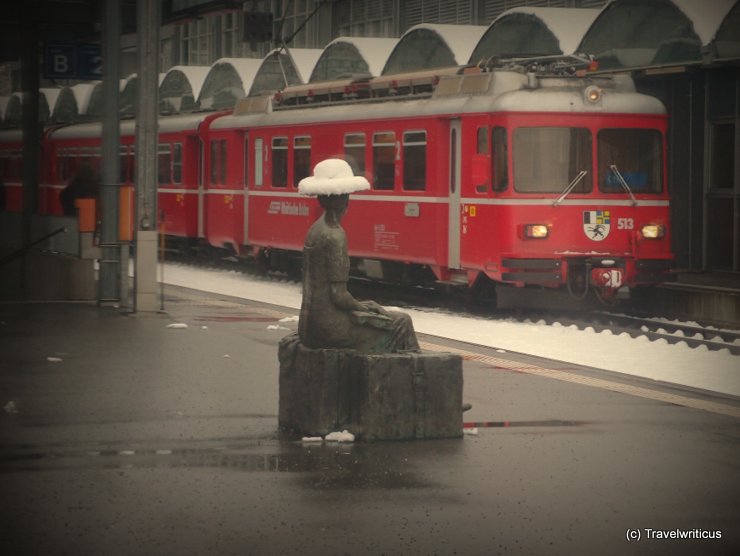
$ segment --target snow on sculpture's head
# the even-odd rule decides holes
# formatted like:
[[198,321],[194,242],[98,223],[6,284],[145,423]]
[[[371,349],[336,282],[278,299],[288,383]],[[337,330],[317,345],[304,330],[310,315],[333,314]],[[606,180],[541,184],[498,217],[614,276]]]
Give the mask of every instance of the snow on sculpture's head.
[[370,184],[364,176],[355,176],[350,166],[345,160],[330,158],[320,162],[314,167],[313,176],[307,177],[301,180],[298,187],[299,193],[306,195],[344,195],[370,189]]

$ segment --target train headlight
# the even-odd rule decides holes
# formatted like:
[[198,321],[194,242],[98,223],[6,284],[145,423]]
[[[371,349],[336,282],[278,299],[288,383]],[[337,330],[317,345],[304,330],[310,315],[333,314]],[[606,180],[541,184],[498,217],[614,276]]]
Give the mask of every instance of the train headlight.
[[591,103],[596,103],[600,101],[602,96],[602,90],[598,86],[592,85],[586,88],[584,92],[584,96],[587,101]]
[[656,225],[652,224],[650,225],[646,225],[641,228],[641,233],[643,238],[650,239],[657,239],[665,237],[665,227],[661,225]]
[[549,230],[547,225],[533,224],[529,224],[524,226],[524,234],[525,238],[532,239],[546,239],[549,235]]

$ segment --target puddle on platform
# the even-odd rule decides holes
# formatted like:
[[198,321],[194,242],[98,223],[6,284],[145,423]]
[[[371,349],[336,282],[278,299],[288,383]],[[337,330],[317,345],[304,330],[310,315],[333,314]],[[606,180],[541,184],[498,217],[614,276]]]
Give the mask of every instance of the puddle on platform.
[[262,442],[251,445],[248,449],[223,446],[218,447],[169,449],[165,448],[137,450],[121,449],[105,449],[81,451],[45,451],[33,448],[0,455],[0,472],[22,472],[55,470],[116,469],[133,470],[209,468],[248,472],[293,473],[303,474],[303,483],[309,488],[334,489],[359,489],[380,488],[384,489],[421,488],[430,485],[418,477],[407,458],[402,457],[395,444],[389,449],[378,444],[369,445],[333,443],[313,444],[302,444],[298,442]]
[[495,421],[473,422],[464,422],[464,428],[496,428],[519,427],[570,427],[581,426],[589,423],[582,421],[554,420],[533,420],[531,421]]
[[276,322],[280,319],[276,317],[250,315],[205,315],[201,316],[196,316],[193,320],[201,322]]

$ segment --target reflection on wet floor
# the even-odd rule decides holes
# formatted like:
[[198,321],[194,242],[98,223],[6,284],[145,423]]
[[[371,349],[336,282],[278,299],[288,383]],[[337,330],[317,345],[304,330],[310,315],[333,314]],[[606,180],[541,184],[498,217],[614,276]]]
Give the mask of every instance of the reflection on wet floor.
[[523,427],[560,427],[579,426],[589,424],[584,421],[550,420],[535,420],[531,421],[493,421],[471,422],[464,422],[464,428],[474,428]]
[[[208,439],[200,441],[197,446],[168,447],[107,445],[76,447],[19,445],[5,446],[0,455],[0,472],[94,469],[203,469],[300,474],[302,482],[306,488],[335,489],[396,489],[429,487],[432,483],[417,472],[420,463],[448,455],[452,456],[464,450],[466,441],[458,439],[410,442],[346,443],[305,443],[280,437],[230,439]],[[569,427],[582,425],[586,422],[558,420],[496,421],[465,423],[466,427],[492,428],[497,427]]]
[[247,314],[242,314],[238,315],[202,315],[196,316],[193,320],[201,322],[276,322],[280,319],[278,317],[270,316]]
[[[347,444],[339,443],[303,444],[299,442],[261,441],[247,446],[222,446],[202,448],[149,448],[143,449],[51,450],[47,451],[29,446],[25,449],[7,450],[0,456],[0,471],[42,471],[66,469],[125,469],[186,468],[190,469],[205,468],[252,472],[295,473],[304,474],[304,484],[309,488],[363,489],[368,488],[422,488],[430,485],[414,472],[415,468],[404,455],[409,453],[401,443],[379,444]],[[440,441],[425,446],[425,450],[448,452],[457,450],[461,439]],[[424,456],[424,451],[408,445],[411,452]]]

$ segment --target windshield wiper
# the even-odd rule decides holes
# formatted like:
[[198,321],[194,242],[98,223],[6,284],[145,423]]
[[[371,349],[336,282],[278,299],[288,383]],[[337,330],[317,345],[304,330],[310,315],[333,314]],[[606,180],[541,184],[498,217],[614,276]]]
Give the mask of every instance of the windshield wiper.
[[555,201],[552,206],[558,206],[565,198],[578,184],[588,173],[586,170],[581,170],[578,174]]
[[621,185],[629,195],[632,201],[632,206],[636,206],[638,203],[633,193],[623,177],[619,171],[616,165],[612,164],[610,167],[611,171],[615,174],[618,180]]

